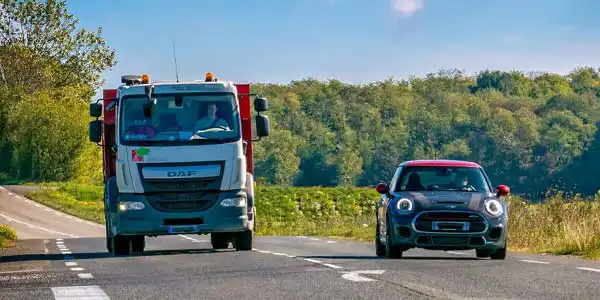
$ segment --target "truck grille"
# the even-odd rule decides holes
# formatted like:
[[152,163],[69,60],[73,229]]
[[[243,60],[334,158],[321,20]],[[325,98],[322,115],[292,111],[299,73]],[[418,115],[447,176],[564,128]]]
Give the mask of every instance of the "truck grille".
[[418,215],[414,223],[415,228],[420,231],[427,232],[439,232],[472,233],[483,233],[486,229],[486,220],[479,214],[474,212],[446,211],[437,211],[435,212],[425,212]]
[[214,192],[195,192],[193,193],[164,193],[152,195],[147,195],[146,197],[149,203],[153,208],[162,212],[198,212],[206,210],[212,207],[216,202],[218,198],[218,193]]

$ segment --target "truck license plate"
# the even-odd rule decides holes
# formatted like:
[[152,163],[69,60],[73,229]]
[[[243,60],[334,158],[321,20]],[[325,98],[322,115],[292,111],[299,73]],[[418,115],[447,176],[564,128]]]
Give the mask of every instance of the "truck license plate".
[[168,228],[168,232],[171,233],[182,233],[193,232],[197,232],[197,227],[192,225],[188,226],[169,226]]

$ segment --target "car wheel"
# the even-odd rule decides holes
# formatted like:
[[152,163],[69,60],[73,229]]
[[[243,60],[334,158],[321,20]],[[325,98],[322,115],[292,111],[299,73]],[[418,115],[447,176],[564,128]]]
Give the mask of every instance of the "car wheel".
[[506,247],[499,249],[495,252],[490,254],[490,258],[496,260],[504,260],[506,257]]
[[386,255],[386,245],[382,244],[380,240],[380,226],[378,225],[376,225],[376,233],[375,242],[376,254],[378,257],[382,257]]
[[393,245],[391,235],[392,230],[390,227],[390,222],[388,218],[388,221],[386,225],[386,245],[385,250],[386,250],[385,254],[386,258],[401,258],[403,253],[399,247]]
[[485,249],[476,249],[476,257],[481,258],[486,258],[490,256],[489,250]]

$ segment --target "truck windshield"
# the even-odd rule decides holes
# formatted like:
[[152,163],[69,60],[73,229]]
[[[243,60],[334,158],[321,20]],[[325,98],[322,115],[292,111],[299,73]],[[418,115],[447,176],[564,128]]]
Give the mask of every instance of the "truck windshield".
[[404,170],[403,174],[399,179],[397,186],[397,191],[452,191],[475,192],[489,192],[490,190],[488,183],[483,173],[479,168],[461,167],[423,166],[417,167],[408,167]]
[[[120,134],[122,143],[128,145],[177,144],[214,143],[234,141],[240,138],[239,122],[239,111],[236,106],[235,97],[231,94],[172,94],[168,95],[155,95],[151,101],[144,95],[126,96],[121,99],[120,106],[121,111]],[[146,116],[144,111],[146,105],[151,113],[150,117]]]

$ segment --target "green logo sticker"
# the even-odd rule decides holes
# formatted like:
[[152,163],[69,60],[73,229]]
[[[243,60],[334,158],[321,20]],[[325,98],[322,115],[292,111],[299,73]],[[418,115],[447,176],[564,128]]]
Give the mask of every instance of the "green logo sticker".
[[144,156],[150,153],[150,149],[143,147],[142,148],[134,149],[132,151],[132,157],[133,161],[144,161]]

